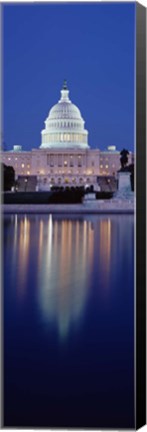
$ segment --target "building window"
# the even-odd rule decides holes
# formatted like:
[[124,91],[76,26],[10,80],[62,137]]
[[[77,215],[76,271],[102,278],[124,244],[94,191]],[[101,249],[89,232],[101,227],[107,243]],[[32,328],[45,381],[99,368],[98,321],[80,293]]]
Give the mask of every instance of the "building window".
[[27,168],[30,168],[30,165],[28,163]]
[[62,167],[62,155],[58,155],[58,166],[61,167]]
[[54,165],[54,155],[51,154],[50,157],[50,166],[53,167]]
[[73,156],[70,156],[70,167],[73,167],[74,166],[73,161]]
[[100,168],[103,168],[103,165],[100,165]]
[[17,158],[14,159],[17,160]]
[[67,166],[67,161],[64,161],[64,166]]
[[30,171],[27,171],[27,175],[30,175]]
[[21,167],[24,168],[24,164],[22,162]]
[[9,158],[8,156],[8,160],[11,160],[10,156]]
[[105,165],[105,168],[108,169],[108,165]]
[[78,167],[81,167],[82,165],[81,159],[81,155],[78,155]]

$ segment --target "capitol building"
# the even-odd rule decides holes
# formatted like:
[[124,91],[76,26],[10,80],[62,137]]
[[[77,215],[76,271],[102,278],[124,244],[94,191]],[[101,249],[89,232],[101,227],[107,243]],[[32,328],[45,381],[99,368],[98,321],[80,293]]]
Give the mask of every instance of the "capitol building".
[[[102,151],[98,148],[94,149],[90,148],[88,141],[88,131],[85,127],[85,122],[78,107],[72,103],[69,97],[69,91],[65,80],[61,92],[61,96],[59,101],[50,110],[45,122],[44,128],[41,132],[41,143],[39,148],[35,148],[30,151],[26,151],[22,149],[21,145],[15,145],[11,151],[2,151],[1,160],[6,165],[14,166],[15,176],[23,190],[23,182],[28,181],[28,188],[32,183],[32,189],[39,190],[49,190],[53,186],[83,186],[85,187],[93,185],[95,190],[101,190],[101,179],[105,177],[109,181],[116,178],[117,172],[120,167],[120,151],[117,151],[115,146],[108,147],[106,151]],[[133,155],[130,151],[128,163],[132,163]]]

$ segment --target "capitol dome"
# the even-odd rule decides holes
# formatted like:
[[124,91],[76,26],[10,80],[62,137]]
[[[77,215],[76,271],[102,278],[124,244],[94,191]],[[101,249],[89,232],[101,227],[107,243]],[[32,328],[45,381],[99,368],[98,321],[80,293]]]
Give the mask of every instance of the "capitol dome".
[[69,98],[69,91],[65,80],[61,92],[61,97],[58,103],[52,107],[45,122],[45,129],[41,131],[42,140],[40,148],[78,148],[82,149],[89,148],[88,143],[88,131],[84,127],[85,123],[77,106],[72,103]]

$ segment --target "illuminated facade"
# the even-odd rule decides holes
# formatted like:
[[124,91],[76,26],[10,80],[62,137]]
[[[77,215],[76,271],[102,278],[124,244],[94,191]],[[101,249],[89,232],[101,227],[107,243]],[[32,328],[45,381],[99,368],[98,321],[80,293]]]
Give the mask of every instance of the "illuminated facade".
[[[85,128],[85,123],[78,108],[70,101],[66,82],[65,80],[61,92],[61,97],[58,103],[52,107],[45,121],[45,127],[41,132],[41,144],[39,149],[33,149],[30,151],[22,151],[21,146],[14,146],[12,151],[8,151],[2,152],[1,158],[3,163],[14,167],[16,178],[19,176],[37,176],[37,189],[42,190],[49,190],[52,185],[60,185],[64,186],[68,184],[69,186],[80,185],[92,185],[96,188],[98,184],[97,176],[115,176],[120,166],[120,152],[113,146],[109,147],[105,152],[98,149],[91,149],[88,144],[88,132]],[[129,158],[129,163],[132,163],[132,154],[130,151]]]

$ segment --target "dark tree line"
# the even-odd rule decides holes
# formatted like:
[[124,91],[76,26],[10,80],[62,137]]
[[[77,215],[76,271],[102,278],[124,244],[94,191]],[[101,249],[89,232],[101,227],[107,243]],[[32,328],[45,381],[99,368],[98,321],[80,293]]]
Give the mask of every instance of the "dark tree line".
[[10,191],[13,185],[14,186],[15,184],[15,172],[13,167],[11,166],[7,166],[4,164],[2,164],[2,171],[1,169],[2,177],[2,187],[4,191]]

